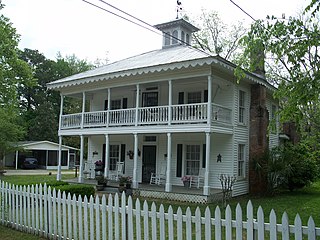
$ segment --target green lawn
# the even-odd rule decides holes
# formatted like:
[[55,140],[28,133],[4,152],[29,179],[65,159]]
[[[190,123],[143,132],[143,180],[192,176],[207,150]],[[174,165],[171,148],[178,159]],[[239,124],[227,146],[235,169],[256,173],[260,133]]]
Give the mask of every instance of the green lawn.
[[29,240],[46,239],[41,237],[30,234],[25,233],[21,232],[5,227],[1,225],[0,226],[0,239],[3,240],[16,240],[18,239]]
[[[52,175],[14,175],[6,176],[6,175],[1,177],[1,180],[14,184],[19,185],[26,185],[30,184],[43,183],[52,181],[56,180],[56,175],[54,174]],[[67,179],[74,178],[74,174],[62,174],[62,179]]]

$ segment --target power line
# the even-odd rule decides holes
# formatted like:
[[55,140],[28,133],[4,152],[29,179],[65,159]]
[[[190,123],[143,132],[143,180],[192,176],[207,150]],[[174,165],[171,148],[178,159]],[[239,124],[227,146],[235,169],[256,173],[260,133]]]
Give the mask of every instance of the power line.
[[247,12],[232,0],[229,1],[237,7],[248,16],[254,21],[256,22],[257,20],[254,18]]
[[[109,13],[115,16],[134,24],[145,29],[162,36],[162,35],[156,27],[132,15],[118,8],[113,5],[108,3],[103,0],[98,0],[101,2],[130,17],[144,24],[144,25],[138,23],[130,19],[113,12],[95,4],[90,2],[86,0],[81,0],[99,9]],[[194,47],[192,46],[188,43],[168,33],[164,32],[163,33],[164,35],[171,38],[176,40],[179,42],[189,46],[193,48],[210,56],[212,55],[207,52],[202,50]]]

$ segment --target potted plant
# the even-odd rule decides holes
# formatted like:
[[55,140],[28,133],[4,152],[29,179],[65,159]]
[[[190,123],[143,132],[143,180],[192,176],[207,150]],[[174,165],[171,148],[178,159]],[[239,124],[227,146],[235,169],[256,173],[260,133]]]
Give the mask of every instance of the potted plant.
[[188,176],[186,175],[182,177],[181,180],[182,180],[185,187],[190,187],[191,176]]
[[100,160],[99,160],[94,163],[95,165],[95,170],[98,171],[102,171],[104,166],[103,162]]
[[97,191],[102,191],[104,188],[105,187],[107,186],[107,179],[102,176],[98,176],[96,177],[97,183],[96,187]]
[[131,189],[131,181],[132,183],[131,177],[127,176],[123,176],[119,178],[119,191],[122,192],[125,190],[130,189]]
[[127,154],[129,157],[129,159],[133,159],[134,155],[134,152],[131,150],[130,149],[127,153]]

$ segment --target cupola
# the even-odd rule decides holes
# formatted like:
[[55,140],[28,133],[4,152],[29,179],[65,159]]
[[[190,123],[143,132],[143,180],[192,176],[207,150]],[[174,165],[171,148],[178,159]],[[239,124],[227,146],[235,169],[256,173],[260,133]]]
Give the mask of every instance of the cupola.
[[154,26],[158,29],[163,32],[163,41],[162,48],[163,48],[180,45],[190,45],[192,41],[192,33],[199,31],[199,29],[185,20],[183,19],[176,19],[176,20],[156,25]]

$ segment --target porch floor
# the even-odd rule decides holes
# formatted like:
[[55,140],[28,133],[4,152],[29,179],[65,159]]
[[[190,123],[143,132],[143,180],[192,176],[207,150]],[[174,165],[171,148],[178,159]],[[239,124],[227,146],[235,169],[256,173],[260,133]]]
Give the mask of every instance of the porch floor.
[[[222,198],[222,189],[210,188],[210,196],[203,195],[203,187],[197,188],[187,188],[183,186],[178,186],[172,185],[172,192],[165,192],[165,185],[151,185],[147,183],[140,183],[138,189],[132,189],[133,196],[145,198],[150,198],[163,199],[175,201],[191,202],[198,203],[208,203],[220,201]],[[103,194],[112,194],[119,193],[118,182],[114,181],[109,181],[107,187],[105,187],[103,191],[96,192],[100,195]],[[96,179],[84,179],[83,184],[87,184],[96,185]],[[77,178],[72,179],[64,180],[70,183],[76,184],[78,180]]]

